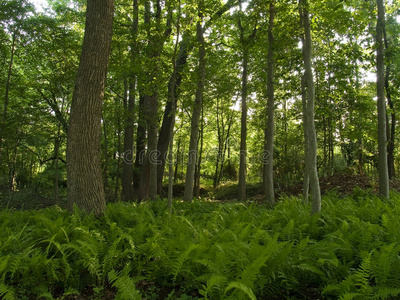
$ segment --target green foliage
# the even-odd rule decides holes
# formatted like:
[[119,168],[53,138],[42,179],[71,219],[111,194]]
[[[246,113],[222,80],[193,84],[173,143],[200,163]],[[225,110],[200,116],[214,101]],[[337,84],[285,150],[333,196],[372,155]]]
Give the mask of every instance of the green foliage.
[[110,204],[104,217],[97,219],[76,210],[72,215],[58,208],[27,212],[4,210],[0,212],[0,295],[1,299],[20,299],[26,297],[53,299],[81,293],[90,286],[99,298],[112,286],[116,299],[153,299],[155,294],[166,290],[170,297],[191,299],[195,295],[208,299],[267,299],[282,294],[289,298],[309,299],[311,290],[318,295],[343,299],[389,299],[400,295],[400,274],[398,220],[400,197],[395,193],[389,202],[367,193],[360,194],[355,198],[338,199],[333,195],[323,198],[323,212],[317,215],[310,216],[308,206],[295,198],[284,199],[272,210],[261,205],[246,205],[239,203],[219,204],[199,200],[191,204],[176,202],[172,214],[162,202],[143,203],[138,205],[122,203]]

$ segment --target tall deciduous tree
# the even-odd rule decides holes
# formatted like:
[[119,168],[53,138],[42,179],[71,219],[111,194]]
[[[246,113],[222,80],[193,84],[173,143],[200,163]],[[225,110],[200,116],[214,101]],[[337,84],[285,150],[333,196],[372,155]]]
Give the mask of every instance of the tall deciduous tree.
[[274,58],[274,38],[273,33],[274,19],[275,11],[274,0],[271,0],[269,7],[269,16],[268,41],[269,47],[268,47],[267,70],[267,90],[268,104],[267,102],[268,110],[268,115],[266,132],[265,143],[265,148],[266,159],[264,167],[264,192],[266,199],[270,204],[274,204],[275,200],[274,195],[273,168],[273,151],[274,129]]
[[245,33],[245,29],[242,25],[242,13],[238,20],[238,26],[240,33],[240,41],[242,48],[242,76],[241,99],[241,128],[239,170],[238,195],[238,200],[242,201],[246,199],[246,192],[247,156],[247,120],[248,110],[247,106],[248,90],[248,67],[250,46],[254,43],[255,38],[257,30],[257,19],[254,27],[250,35],[246,36]]
[[317,165],[317,143],[314,116],[315,90],[312,68],[312,42],[309,15],[309,4],[307,0],[300,0],[299,2],[301,23],[304,30],[302,37],[303,48],[304,76],[302,81],[303,89],[303,110],[304,118],[305,146],[305,165],[306,170],[305,175],[305,180],[309,177],[309,183],[311,191],[312,203],[311,214],[321,211],[321,198],[318,174]]
[[133,160],[133,151],[134,117],[136,85],[136,75],[134,70],[136,61],[137,51],[138,18],[138,0],[133,0],[133,20],[131,30],[131,34],[132,42],[130,46],[130,62],[131,62],[128,79],[128,85],[129,93],[128,100],[125,104],[128,116],[127,116],[124,139],[124,159],[122,177],[122,197],[125,201],[132,200],[134,196],[133,183],[133,168],[132,164]]
[[385,89],[384,60],[384,49],[383,36],[385,24],[385,16],[383,0],[377,0],[378,18],[376,28],[376,43],[377,55],[376,59],[377,73],[377,90],[378,128],[378,147],[379,155],[378,159],[379,187],[379,194],[385,198],[389,198],[389,179],[388,172],[387,151],[386,118],[386,112]]
[[92,212],[100,216],[105,211],[105,196],[101,172],[100,140],[101,132],[101,116],[105,85],[110,53],[114,7],[114,0],[87,0],[85,31],[80,62],[73,95],[70,114],[67,147],[68,203],[71,210],[74,203],[86,212]]
[[197,39],[199,46],[199,56],[198,71],[197,86],[191,124],[191,132],[189,148],[189,152],[185,184],[184,200],[191,202],[193,197],[194,177],[197,158],[198,133],[199,131],[199,123],[202,106],[206,67],[205,58],[206,54],[204,37],[203,32],[203,21],[204,1],[200,0],[198,7],[198,19],[196,27],[197,31]]

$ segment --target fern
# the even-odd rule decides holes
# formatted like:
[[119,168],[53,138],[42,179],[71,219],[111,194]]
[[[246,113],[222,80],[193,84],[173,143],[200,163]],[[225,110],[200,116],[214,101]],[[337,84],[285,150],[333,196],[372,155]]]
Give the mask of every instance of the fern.
[[141,294],[136,288],[135,282],[132,278],[128,276],[129,272],[129,268],[124,268],[119,274],[112,269],[108,274],[109,280],[113,287],[117,288],[117,293],[115,299],[118,300],[141,300],[142,298]]
[[189,269],[184,270],[184,264],[188,259],[191,252],[198,248],[198,245],[194,244],[189,244],[189,245],[185,251],[180,254],[177,258],[171,261],[170,266],[171,271],[170,274],[171,274],[173,278],[173,282],[176,283],[177,278],[180,274],[185,272],[190,273]]
[[10,287],[5,284],[0,282],[0,295],[1,299],[8,300],[15,300],[17,299],[15,291],[16,290],[12,287]]
[[253,300],[257,300],[257,299],[253,292],[251,288],[240,282],[236,281],[234,282],[229,283],[225,290],[225,294],[226,293],[232,289],[236,289],[242,292],[246,295],[247,295],[249,299]]

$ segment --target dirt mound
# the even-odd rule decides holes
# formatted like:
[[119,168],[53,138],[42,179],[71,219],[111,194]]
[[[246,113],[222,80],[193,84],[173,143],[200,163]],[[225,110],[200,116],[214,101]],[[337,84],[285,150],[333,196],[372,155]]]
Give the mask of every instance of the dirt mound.
[[[372,190],[373,192],[377,192],[378,183],[376,178],[374,178],[364,175],[337,174],[333,174],[335,175],[320,178],[320,184],[321,194],[323,195],[331,191],[336,191],[340,195],[347,196],[353,193],[355,188],[359,188],[363,190]],[[303,188],[302,184],[298,184],[293,186],[281,189],[277,194],[294,195],[301,195]],[[390,183],[390,190],[400,191],[400,180],[391,180]]]
[[[320,178],[320,184],[321,194],[323,195],[331,191],[335,191],[339,194],[344,196],[352,194],[355,188],[358,187],[364,190],[374,188],[373,181],[370,177],[361,175],[336,174],[334,175]],[[290,187],[282,188],[281,191],[278,191],[278,194],[293,195],[301,195],[303,190],[303,184],[298,184]]]

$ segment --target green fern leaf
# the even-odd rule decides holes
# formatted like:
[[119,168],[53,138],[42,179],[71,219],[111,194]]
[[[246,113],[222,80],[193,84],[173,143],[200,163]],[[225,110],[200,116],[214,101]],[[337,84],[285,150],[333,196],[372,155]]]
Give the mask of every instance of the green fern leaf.
[[251,300],[257,300],[257,299],[253,292],[251,288],[240,282],[237,281],[229,283],[225,290],[225,293],[232,289],[237,289],[241,291],[247,295]]

